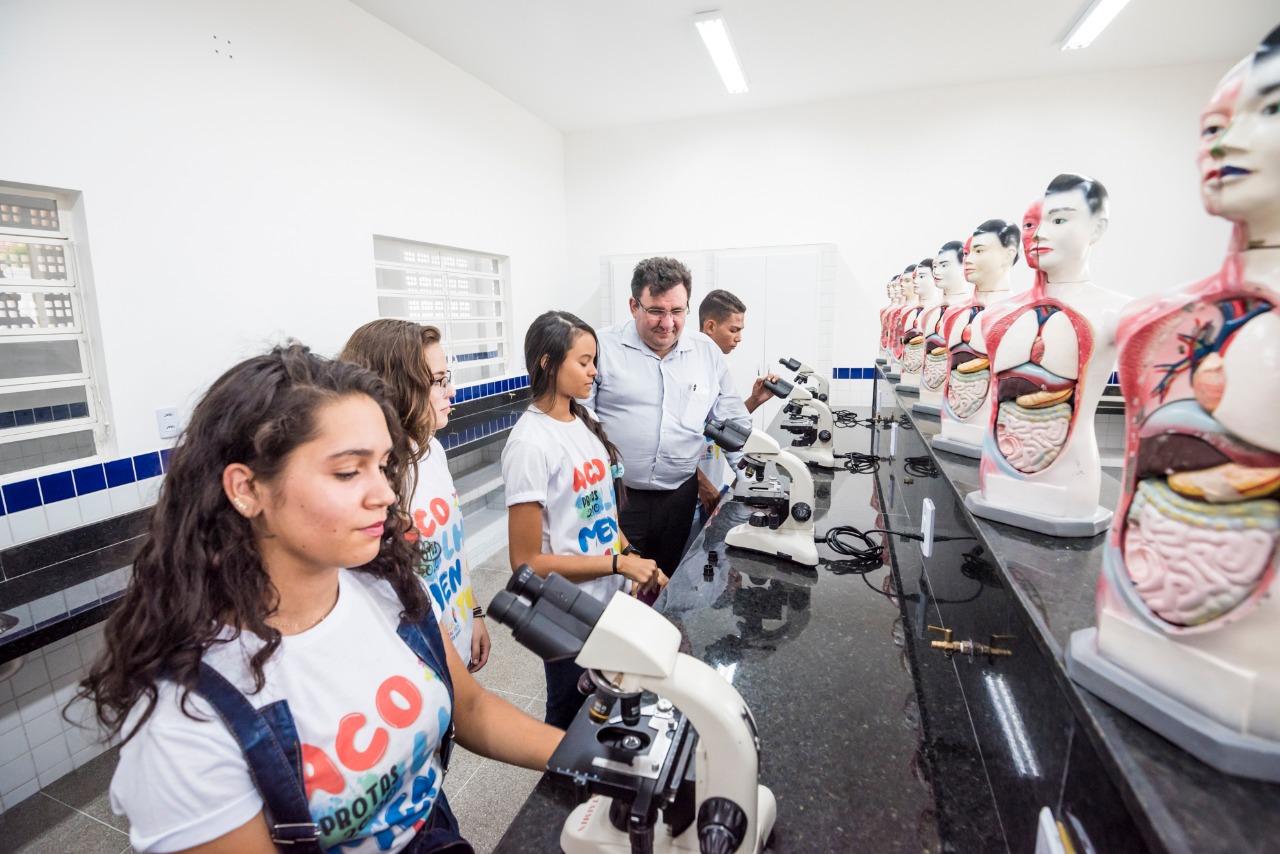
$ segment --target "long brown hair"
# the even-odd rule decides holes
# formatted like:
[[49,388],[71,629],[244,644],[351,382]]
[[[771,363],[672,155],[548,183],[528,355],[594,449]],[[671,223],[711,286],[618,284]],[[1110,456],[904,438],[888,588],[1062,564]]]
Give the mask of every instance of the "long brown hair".
[[339,355],[339,359],[371,370],[383,380],[388,398],[391,402],[406,433],[413,443],[410,453],[409,499],[417,487],[417,465],[429,454],[429,442],[435,431],[435,414],[429,398],[433,377],[425,359],[425,347],[442,341],[441,331],[436,327],[409,321],[383,318],[366,323],[353,333]]
[[[531,399],[536,402],[555,392],[558,371],[580,334],[589,334],[596,341],[598,354],[598,339],[592,327],[573,314],[561,311],[548,311],[534,320],[525,335],[524,354],[530,381]],[[569,405],[571,414],[580,419],[604,446],[612,465],[617,464],[621,456],[617,448],[608,438],[601,423],[575,399],[570,396]]]
[[240,363],[217,379],[196,406],[190,422],[173,451],[146,536],[136,558],[128,588],[105,628],[105,649],[82,684],[78,696],[91,699],[103,728],[118,735],[130,710],[140,701],[147,703],[139,725],[154,711],[160,679],[170,679],[181,685],[181,706],[190,715],[187,699],[196,682],[201,657],[227,626],[235,640],[245,629],[266,641],[249,662],[257,692],[265,685],[264,666],[281,644],[281,633],[265,622],[277,609],[279,596],[263,565],[250,521],[234,509],[222,489],[224,467],[239,462],[253,470],[256,478],[269,483],[282,473],[293,450],[316,437],[319,411],[328,404],[355,395],[367,395],[381,407],[394,445],[385,472],[399,499],[389,508],[379,555],[357,570],[386,578],[398,594],[406,618],[416,622],[430,611],[430,603],[414,572],[418,546],[404,538],[409,522],[405,478],[409,444],[394,410],[386,399],[382,381],[372,372],[351,364],[324,359],[295,343]]

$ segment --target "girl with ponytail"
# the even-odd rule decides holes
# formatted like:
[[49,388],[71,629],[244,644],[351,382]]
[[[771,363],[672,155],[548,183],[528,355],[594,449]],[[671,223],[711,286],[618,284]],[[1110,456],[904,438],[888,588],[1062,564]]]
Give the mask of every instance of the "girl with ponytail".
[[[605,603],[618,591],[657,593],[668,581],[655,562],[632,551],[618,524],[618,493],[614,484],[621,481],[620,455],[594,416],[579,401],[589,397],[596,374],[597,339],[592,327],[570,313],[550,311],[535,319],[525,337],[524,352],[533,403],[513,429],[501,458],[509,516],[510,559],[513,571],[525,563],[543,578],[553,571],[577,585]],[[566,728],[583,702],[576,685],[583,670],[570,660],[544,664],[547,682],[546,723]]]

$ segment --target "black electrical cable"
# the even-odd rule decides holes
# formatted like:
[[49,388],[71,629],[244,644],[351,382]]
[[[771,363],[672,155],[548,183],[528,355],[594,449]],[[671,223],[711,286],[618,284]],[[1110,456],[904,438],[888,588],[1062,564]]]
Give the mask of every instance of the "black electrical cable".
[[831,410],[835,427],[846,428],[859,426],[874,427],[875,423],[874,418],[862,418],[858,417],[857,413],[851,410]]
[[876,455],[857,452],[850,452],[839,456],[845,457],[844,468],[851,473],[870,473],[878,471],[880,460]]
[[899,426],[907,430],[914,430],[915,426],[904,412],[899,418],[898,421]]
[[847,571],[870,571],[882,566],[886,546],[884,542],[878,542],[869,537],[870,532],[889,533],[879,530],[863,532],[852,526],[843,525],[831,527],[825,534],[815,536],[815,542],[829,547],[832,551],[850,559],[839,561]]
[[909,457],[904,458],[904,469],[905,473],[914,477],[927,478],[936,478],[940,473],[936,465],[931,458],[926,455],[921,456]]

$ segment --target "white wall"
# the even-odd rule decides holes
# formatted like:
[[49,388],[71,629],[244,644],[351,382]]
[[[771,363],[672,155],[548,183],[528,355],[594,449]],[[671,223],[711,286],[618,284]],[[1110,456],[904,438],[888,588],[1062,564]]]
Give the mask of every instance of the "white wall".
[[119,455],[160,448],[154,409],[176,405],[188,411],[199,391],[233,362],[289,335],[333,354],[357,325],[376,316],[372,246],[375,233],[511,255],[517,335],[563,282],[566,270],[563,135],[447,62],[344,0],[6,0],[0,7],[0,75],[13,108],[0,139],[0,179],[82,191]]
[[[1095,282],[1138,296],[1206,276],[1220,264],[1228,227],[1200,208],[1195,160],[1199,115],[1214,84],[1231,63],[1223,63],[1028,81],[1015,73],[1008,82],[977,87],[901,92],[751,113],[576,134],[566,136],[570,280],[586,287],[599,281],[599,257],[610,254],[835,242],[842,260],[837,321],[848,333],[836,336],[835,365],[870,366],[877,341],[876,319],[888,278],[953,239],[964,239],[982,220],[998,217],[1016,221],[1057,172],[1088,173],[1108,186],[1112,199],[1111,227],[1092,257]],[[1015,269],[1015,287],[1030,286],[1030,274],[1022,261]]]

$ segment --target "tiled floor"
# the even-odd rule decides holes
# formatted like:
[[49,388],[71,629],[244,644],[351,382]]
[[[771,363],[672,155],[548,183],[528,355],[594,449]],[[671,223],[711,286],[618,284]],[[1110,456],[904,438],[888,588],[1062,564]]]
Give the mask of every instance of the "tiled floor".
[[[118,756],[114,748],[0,815],[0,852],[38,852],[50,854],[121,854],[132,850],[128,843],[127,820],[110,812],[107,791]],[[465,836],[480,854],[491,852],[541,774],[504,765],[477,756],[458,746],[454,752],[445,788]],[[513,640],[508,630],[489,621],[493,646],[489,662],[477,676],[482,684],[540,719],[544,710],[545,686],[541,661]],[[486,605],[511,576],[504,547],[497,556],[471,569],[477,600]]]

